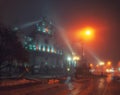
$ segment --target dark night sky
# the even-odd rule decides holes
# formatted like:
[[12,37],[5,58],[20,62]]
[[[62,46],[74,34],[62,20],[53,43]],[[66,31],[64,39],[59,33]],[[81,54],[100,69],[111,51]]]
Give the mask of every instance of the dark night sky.
[[120,42],[119,44],[120,38],[120,28],[119,30],[120,22],[120,1],[118,0],[18,0],[0,0],[0,21],[6,24],[11,25],[22,25],[22,24],[38,20],[41,15],[54,16],[52,19],[54,19],[55,16],[55,20],[59,21],[60,25],[64,27],[67,32],[65,33],[67,33],[70,40],[73,40],[74,36],[72,39],[71,34],[73,34],[79,28],[88,26],[92,27],[96,30],[95,35],[95,39],[92,41],[86,44],[87,47],[91,48],[95,55],[96,54],[100,58],[104,60],[110,60],[116,63],[119,61],[120,61]]

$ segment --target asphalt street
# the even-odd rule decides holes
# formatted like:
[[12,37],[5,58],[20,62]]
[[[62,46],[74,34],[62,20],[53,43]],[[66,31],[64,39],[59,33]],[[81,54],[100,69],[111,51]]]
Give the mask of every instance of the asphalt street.
[[95,78],[89,78],[83,81],[79,80],[76,80],[72,82],[65,83],[49,84],[50,85],[46,84],[41,84],[27,85],[21,87],[17,86],[15,89],[15,87],[11,89],[6,88],[2,89],[0,89],[0,95],[120,95],[120,81],[118,80],[113,80],[111,76],[106,77],[108,78],[103,77]]

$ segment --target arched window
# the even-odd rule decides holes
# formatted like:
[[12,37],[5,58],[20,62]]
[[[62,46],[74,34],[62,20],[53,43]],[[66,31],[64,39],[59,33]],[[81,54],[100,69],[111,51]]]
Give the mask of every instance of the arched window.
[[43,45],[42,51],[45,51],[45,45]]
[[47,52],[50,52],[50,46],[47,47]]
[[38,27],[37,30],[40,31],[41,31],[41,27]]
[[29,46],[30,51],[31,50],[33,49],[33,48],[31,44]]
[[36,45],[34,43],[33,48],[34,52],[36,49]]
[[54,51],[54,47],[52,47],[51,50],[52,54]]

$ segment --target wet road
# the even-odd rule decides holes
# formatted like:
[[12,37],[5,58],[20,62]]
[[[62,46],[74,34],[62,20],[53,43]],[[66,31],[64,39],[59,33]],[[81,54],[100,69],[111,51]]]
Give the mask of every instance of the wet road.
[[84,83],[83,88],[80,88],[79,85],[74,88],[76,89],[71,90],[69,94],[67,95],[120,95],[120,81],[116,80],[118,81],[113,80],[110,74],[107,78],[99,78],[89,79],[89,81],[85,82],[85,85]]
[[0,95],[120,95],[120,81],[113,81],[111,77],[111,76],[106,77],[108,78],[101,78],[103,77],[97,78],[89,78],[85,80],[77,80],[71,83],[71,82],[63,84],[57,84],[50,87],[45,87],[44,85],[42,86],[38,84],[37,85],[33,85],[20,88],[5,90],[4,88],[4,90],[0,90]]

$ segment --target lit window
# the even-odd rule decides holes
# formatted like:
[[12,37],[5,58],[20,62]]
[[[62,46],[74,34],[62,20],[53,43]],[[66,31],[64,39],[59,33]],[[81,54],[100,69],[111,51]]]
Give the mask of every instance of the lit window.
[[33,45],[33,50],[36,50],[36,45]]
[[51,51],[52,52],[54,52],[54,48],[52,46]]
[[43,46],[42,51],[45,51],[45,46]]
[[37,47],[35,46],[37,45],[33,45],[33,48]]
[[39,45],[39,49],[41,52],[41,45]]
[[36,49],[37,48],[33,48],[34,52]]
[[50,52],[50,47],[48,45],[47,50],[47,52]]
[[30,50],[32,50],[32,47],[29,47]]
[[31,51],[32,49],[32,45],[30,43],[29,48]]
[[43,32],[46,32],[46,29],[43,29]]

